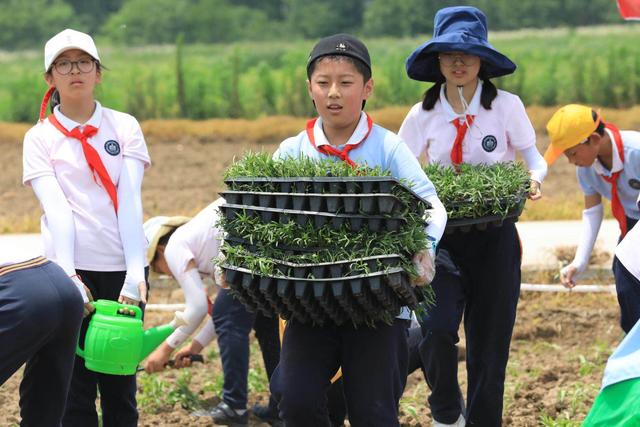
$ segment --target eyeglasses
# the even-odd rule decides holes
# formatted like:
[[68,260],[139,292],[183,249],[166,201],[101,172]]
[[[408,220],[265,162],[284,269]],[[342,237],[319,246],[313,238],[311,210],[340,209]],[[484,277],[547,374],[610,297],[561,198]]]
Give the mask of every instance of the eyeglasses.
[[474,55],[461,53],[440,53],[438,57],[441,64],[447,67],[453,66],[458,59],[463,66],[468,66],[475,65],[480,59],[479,57]]
[[96,61],[90,58],[84,58],[77,61],[72,61],[64,59],[54,62],[53,66],[58,73],[62,75],[70,74],[75,64],[81,73],[87,73],[92,72],[95,67],[95,63]]

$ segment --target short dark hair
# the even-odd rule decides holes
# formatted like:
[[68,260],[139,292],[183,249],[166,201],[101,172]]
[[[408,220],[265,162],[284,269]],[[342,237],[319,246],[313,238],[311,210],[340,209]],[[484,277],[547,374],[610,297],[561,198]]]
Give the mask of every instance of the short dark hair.
[[[605,123],[601,118],[600,122],[594,132],[598,133],[600,136],[604,136],[605,130]],[[592,117],[594,121],[595,122],[596,122],[598,118],[598,114],[596,111],[592,110]]]
[[159,239],[157,244],[156,247],[153,258],[151,261],[152,264],[156,262],[158,259],[159,254],[157,249],[161,247],[166,248],[167,245],[170,238],[177,228],[173,228],[173,229]]
[[168,242],[171,237],[179,227],[173,227],[165,234],[158,240],[158,246],[165,246],[169,243]]
[[315,68],[320,61],[327,59],[333,61],[346,61],[354,65],[358,73],[362,75],[365,83],[371,79],[372,75],[371,71],[367,65],[363,62],[355,58],[349,56],[343,55],[326,55],[318,58],[311,62],[307,68],[307,76],[309,80],[310,80]]

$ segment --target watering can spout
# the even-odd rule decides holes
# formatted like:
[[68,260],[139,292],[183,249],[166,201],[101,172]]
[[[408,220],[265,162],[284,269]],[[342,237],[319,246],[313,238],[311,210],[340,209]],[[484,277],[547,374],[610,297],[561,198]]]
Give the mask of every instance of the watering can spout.
[[145,358],[155,349],[178,327],[186,324],[183,312],[176,312],[173,320],[168,324],[151,328],[144,331],[142,348],[140,357],[140,361]]

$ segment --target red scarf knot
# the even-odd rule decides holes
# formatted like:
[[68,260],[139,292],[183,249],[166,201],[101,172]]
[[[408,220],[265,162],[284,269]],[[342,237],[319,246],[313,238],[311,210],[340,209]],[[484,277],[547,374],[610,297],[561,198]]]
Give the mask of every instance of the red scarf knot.
[[79,126],[69,131],[58,121],[54,114],[47,117],[51,123],[62,133],[66,136],[80,141],[84,155],[92,174],[94,180],[97,184],[96,175],[97,175],[108,194],[113,204],[116,215],[118,211],[117,190],[110,177],[107,170],[102,161],[98,152],[88,143],[88,139],[95,135],[99,129],[90,125],[85,125],[81,131]]

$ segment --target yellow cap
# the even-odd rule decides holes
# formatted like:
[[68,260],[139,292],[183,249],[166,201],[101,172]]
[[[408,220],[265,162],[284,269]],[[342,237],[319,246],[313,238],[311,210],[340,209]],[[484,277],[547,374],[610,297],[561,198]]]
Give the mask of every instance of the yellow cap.
[[567,149],[583,142],[596,130],[602,120],[598,111],[595,122],[592,116],[592,107],[575,104],[570,104],[561,108],[553,114],[546,127],[550,140],[550,145],[545,153],[544,158],[548,165],[553,164],[563,153]]

